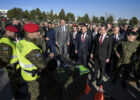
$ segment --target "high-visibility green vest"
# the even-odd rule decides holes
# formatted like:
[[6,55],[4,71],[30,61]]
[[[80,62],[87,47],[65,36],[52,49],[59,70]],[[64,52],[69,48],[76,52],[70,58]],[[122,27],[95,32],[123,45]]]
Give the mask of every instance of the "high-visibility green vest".
[[34,77],[33,78],[32,73],[29,73],[33,70],[37,70],[37,67],[36,66],[32,64],[33,63],[28,60],[28,58],[27,60],[25,56],[31,52],[33,50],[37,49],[41,51],[39,48],[40,47],[37,47],[34,43],[30,42],[27,41],[23,39],[24,40],[20,40],[16,45],[16,48],[17,56],[19,60],[19,63],[21,67],[21,74],[23,78],[25,81],[30,81],[35,80],[39,77],[36,73]]
[[82,65],[76,65],[78,66],[74,66],[79,69],[80,73],[80,75],[82,75],[90,72],[88,68],[87,68]]
[[[16,49],[15,45],[17,45],[15,43],[9,40],[9,38],[3,37],[0,39],[0,43],[4,43],[9,45],[12,49],[12,55],[9,63],[12,64],[16,63],[17,61],[18,63],[18,59],[16,53]],[[6,66],[5,69],[6,71],[10,71],[6,69]]]

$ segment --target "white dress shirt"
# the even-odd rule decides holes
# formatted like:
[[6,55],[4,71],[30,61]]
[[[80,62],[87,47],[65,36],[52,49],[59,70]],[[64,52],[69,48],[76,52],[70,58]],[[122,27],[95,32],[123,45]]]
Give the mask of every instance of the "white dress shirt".
[[83,34],[84,36],[84,41],[87,33],[88,32],[84,33],[84,34],[82,32],[81,39],[82,41]]
[[[103,33],[103,37],[102,42],[103,42],[107,34],[106,32],[104,35]],[[99,41],[100,41],[102,34],[99,39]]]

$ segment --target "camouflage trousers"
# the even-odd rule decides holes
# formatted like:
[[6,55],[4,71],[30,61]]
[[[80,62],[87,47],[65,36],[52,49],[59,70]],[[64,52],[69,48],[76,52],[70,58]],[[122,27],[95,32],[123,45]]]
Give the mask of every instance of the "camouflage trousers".
[[140,80],[140,60],[139,60],[136,65],[136,73],[135,78],[136,80]]
[[19,92],[19,88],[20,80],[20,69],[13,71],[8,71],[8,75],[10,82],[11,87],[13,94],[17,94],[15,93]]
[[38,80],[33,80],[35,81],[29,81],[27,82],[28,86],[28,91],[30,94],[30,100],[39,100],[40,91],[39,87],[39,83]]
[[130,72],[131,72],[132,68],[132,64],[131,63],[129,64],[121,64],[120,66],[116,68],[113,76],[116,78],[120,76],[119,75],[122,69],[123,69],[123,73],[122,76],[123,80],[128,80]]

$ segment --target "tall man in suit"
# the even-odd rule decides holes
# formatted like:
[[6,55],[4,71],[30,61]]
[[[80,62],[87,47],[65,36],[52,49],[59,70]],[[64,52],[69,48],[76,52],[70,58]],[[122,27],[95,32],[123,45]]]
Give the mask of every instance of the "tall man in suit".
[[90,34],[87,33],[87,28],[88,27],[84,26],[82,28],[82,34],[80,34],[77,38],[75,48],[75,53],[78,54],[79,58],[79,63],[87,67],[88,65],[88,57],[87,59],[90,50],[91,40]]
[[73,26],[73,30],[70,34],[70,58],[76,61],[78,60],[78,57],[76,53],[75,55],[75,46],[77,38],[81,33],[78,32],[78,28],[75,24],[75,26]]
[[68,28],[65,24],[65,20],[61,20],[60,24],[61,25],[57,27],[56,32],[56,44],[59,48],[61,56],[62,55],[64,55],[64,57],[65,57],[69,56],[67,55],[68,53],[68,49],[67,51],[69,44],[70,46],[70,33]]
[[[104,75],[105,68],[105,64],[109,62],[110,60],[111,53],[112,49],[112,41],[111,37],[107,34],[107,30],[106,26],[101,26],[100,31],[99,33],[101,34],[97,35],[95,41],[92,46],[91,54],[90,56],[92,60],[94,57],[95,67],[95,72],[94,76],[95,75],[94,79],[91,79],[94,81],[96,79],[98,79],[97,84],[99,85],[102,84],[102,79]],[[100,74],[99,79],[98,78],[98,70],[100,70]]]
[[120,33],[120,28],[117,26],[116,25],[113,29],[113,34],[111,35],[112,39],[112,47],[111,60],[110,58],[111,62],[111,71],[110,69],[111,72],[115,70],[118,58],[117,57],[114,50],[113,49],[116,44],[120,41],[124,39],[123,35],[121,34]]

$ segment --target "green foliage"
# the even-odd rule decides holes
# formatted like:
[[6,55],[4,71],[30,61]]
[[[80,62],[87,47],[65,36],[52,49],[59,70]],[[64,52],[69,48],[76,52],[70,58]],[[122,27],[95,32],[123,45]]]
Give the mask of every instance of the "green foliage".
[[109,16],[106,20],[106,23],[109,24],[113,24],[114,20],[113,16]]
[[105,17],[103,16],[100,17],[100,22],[101,24],[105,24]]
[[139,22],[137,18],[136,17],[132,17],[134,18],[131,18],[129,23],[131,26],[138,25],[138,21]]
[[14,18],[19,19],[23,18],[23,12],[21,8],[14,8],[10,10],[8,10],[7,15],[8,18]]
[[100,22],[99,18],[95,16],[93,16],[92,21],[92,23],[97,24]]
[[74,22],[75,21],[75,17],[73,13],[69,12],[68,14],[67,12],[66,21],[67,22]]
[[90,23],[90,20],[88,14],[86,13],[84,17],[85,23]]
[[123,18],[124,19],[120,18],[118,20],[118,24],[122,26],[122,25],[127,24],[128,20],[129,19]]
[[64,9],[62,8],[59,14],[59,19],[61,20],[62,19],[66,20],[66,17]]

